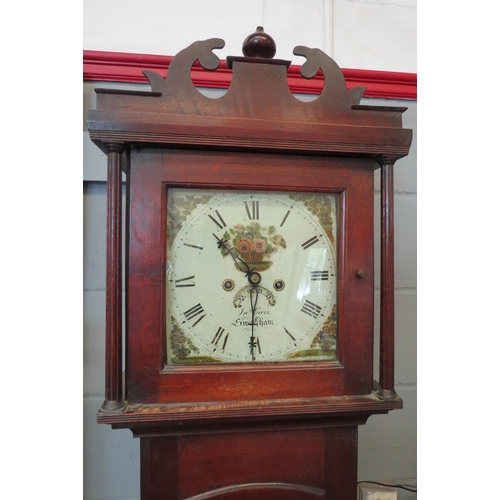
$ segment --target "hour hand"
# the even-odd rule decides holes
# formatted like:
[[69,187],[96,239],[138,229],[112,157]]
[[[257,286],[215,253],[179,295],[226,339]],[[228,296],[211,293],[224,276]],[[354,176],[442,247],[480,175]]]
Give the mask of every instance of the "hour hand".
[[224,255],[224,257],[229,254],[230,254],[239,270],[244,273],[249,278],[251,271],[249,267],[246,262],[244,262],[241,258],[234,254],[234,249],[230,247],[227,243],[227,241],[222,238],[218,238],[213,232],[212,234],[216,239],[218,248],[222,250],[223,249],[227,252]]

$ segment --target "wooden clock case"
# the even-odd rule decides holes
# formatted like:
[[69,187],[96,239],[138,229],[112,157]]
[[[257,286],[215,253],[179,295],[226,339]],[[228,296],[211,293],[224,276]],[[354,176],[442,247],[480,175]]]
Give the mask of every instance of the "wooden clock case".
[[[322,70],[326,84],[320,97],[305,103],[291,94],[287,84],[288,61],[273,59],[272,40],[260,30],[244,44],[245,57],[229,57],[227,63],[233,74],[230,90],[218,99],[205,97],[193,85],[189,74],[194,63],[208,70],[215,70],[220,62],[212,51],[225,45],[222,39],[212,39],[194,43],[174,57],[166,78],[145,70],[152,87],[151,92],[97,89],[97,109],[89,112],[88,127],[91,138],[108,156],[108,200],[106,346],[106,399],[96,419],[115,428],[129,428],[141,442],[141,499],[300,499],[327,498],[347,500],[356,498],[357,468],[357,430],[370,416],[403,407],[394,389],[393,184],[393,164],[409,152],[412,131],[402,129],[402,114],[406,108],[359,105],[364,88],[347,89],[341,70],[335,62],[319,50],[296,46],[294,53],[306,57],[301,74],[309,79]],[[169,187],[199,187],[221,189],[325,192],[340,194],[338,264],[338,362],[273,363],[171,368],[165,365],[165,326],[166,206]],[[373,385],[374,254],[373,171],[382,168],[380,384]],[[122,171],[126,176],[126,227],[122,231]],[[125,333],[122,337],[122,260],[125,264]],[[126,359],[124,381],[122,377],[122,348]],[[125,256],[121,251],[125,235]]]

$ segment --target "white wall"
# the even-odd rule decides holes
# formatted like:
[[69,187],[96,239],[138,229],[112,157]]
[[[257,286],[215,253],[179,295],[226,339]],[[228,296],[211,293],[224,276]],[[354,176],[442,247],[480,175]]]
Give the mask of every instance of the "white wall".
[[[212,37],[222,37],[226,42],[226,49],[216,52],[222,60],[228,55],[240,55],[243,39],[261,24],[277,42],[279,58],[290,59],[300,65],[303,58],[294,60],[292,50],[297,44],[321,48],[345,68],[416,72],[416,4],[414,0],[379,1],[345,0],[216,0],[209,2],[198,0],[144,0],[138,3],[127,0],[84,0],[84,50],[95,50],[173,55],[194,41]],[[105,156],[89,141],[84,122],[84,250],[84,478],[84,498],[88,500],[139,499],[139,441],[127,430],[113,430],[108,426],[96,424],[95,416],[104,398],[105,257],[106,213]],[[395,190],[396,377],[396,389],[404,401],[404,409],[380,416],[372,416],[359,432],[359,480],[417,479],[416,448],[416,427],[417,382],[416,373],[416,191],[416,102],[363,99],[363,103],[409,106],[403,117],[403,126],[414,130],[414,139],[409,156],[396,163]],[[84,113],[95,106],[94,87],[136,88],[132,85],[84,83]],[[414,499],[417,495],[405,493],[401,498]],[[379,202],[378,189],[374,201]]]
[[88,50],[174,55],[194,41],[215,37],[225,39],[226,47],[217,53],[222,60],[228,55],[241,55],[241,46],[244,39],[260,24],[275,39],[277,46],[276,58],[292,60],[293,64],[302,64],[304,59],[293,55],[293,48],[298,45],[319,48],[335,59],[342,68],[379,70],[416,73],[416,0],[215,0],[209,1],[187,0],[84,0],[83,49]]

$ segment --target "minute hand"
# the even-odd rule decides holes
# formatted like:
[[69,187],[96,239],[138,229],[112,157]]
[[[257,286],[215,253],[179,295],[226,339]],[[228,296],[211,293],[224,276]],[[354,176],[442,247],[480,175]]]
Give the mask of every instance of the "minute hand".
[[[251,335],[249,344],[252,360],[255,361],[255,350],[258,345],[258,338],[257,341],[254,332],[254,328],[256,325],[255,318],[255,314],[256,310],[259,291],[258,287],[256,285],[252,285],[249,290],[251,311]],[[253,298],[255,294],[255,299]]]

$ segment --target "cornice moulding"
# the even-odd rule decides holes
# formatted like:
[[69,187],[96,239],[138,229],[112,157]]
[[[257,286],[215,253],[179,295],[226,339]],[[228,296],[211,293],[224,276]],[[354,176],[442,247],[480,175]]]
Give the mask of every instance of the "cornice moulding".
[[[83,55],[83,81],[101,81],[129,83],[149,83],[142,71],[151,70],[165,75],[174,56],[97,51],[84,50]],[[341,69],[348,89],[359,86],[367,87],[363,97],[372,97],[390,99],[404,99],[415,100],[417,96],[417,75],[413,73],[406,73],[350,69]],[[227,89],[231,83],[232,71],[227,68],[226,60],[221,60],[220,68],[215,71],[208,71],[202,68],[198,63],[193,66],[191,73],[193,84],[198,87]],[[301,65],[291,65],[288,70],[288,82],[292,93],[320,95],[324,85],[324,77],[320,74],[310,80],[300,76]]]

